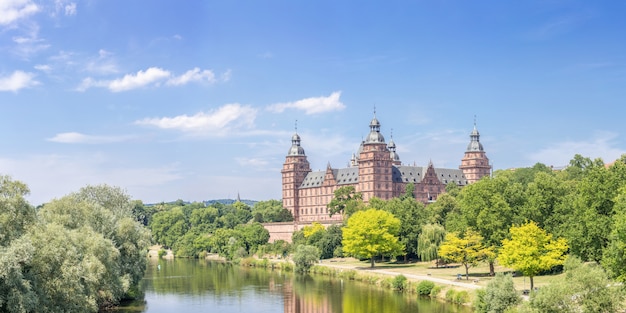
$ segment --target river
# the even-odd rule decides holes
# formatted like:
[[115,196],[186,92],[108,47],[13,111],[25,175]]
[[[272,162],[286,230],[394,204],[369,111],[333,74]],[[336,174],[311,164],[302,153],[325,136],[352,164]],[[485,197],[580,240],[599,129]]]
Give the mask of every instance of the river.
[[470,308],[447,304],[427,299],[420,299],[415,295],[409,296],[352,281],[345,281],[322,276],[300,275],[262,269],[246,268],[214,261],[175,259],[173,260],[151,260],[142,284],[146,296],[143,300],[130,303],[115,312],[132,313],[213,312],[227,313],[236,312],[274,312],[297,313],[319,312],[330,313],[397,313],[420,312],[447,313],[470,313]]

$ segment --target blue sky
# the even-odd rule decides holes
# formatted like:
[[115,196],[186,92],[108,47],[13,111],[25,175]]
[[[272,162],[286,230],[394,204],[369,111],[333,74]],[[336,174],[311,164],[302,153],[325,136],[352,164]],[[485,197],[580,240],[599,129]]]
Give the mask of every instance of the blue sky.
[[431,160],[436,167],[459,167],[475,118],[482,142],[495,169],[531,166],[537,162],[564,167],[576,153],[610,162],[626,152],[624,119],[626,91],[626,1],[130,1],[108,0],[71,1],[1,0],[0,11],[0,172],[27,183],[31,189],[30,202],[36,205],[75,191],[86,185],[104,183],[122,187],[135,198],[148,203],[181,199],[196,201],[219,198],[281,199],[280,172],[296,122],[303,146],[314,170],[345,166],[367,132],[375,108],[386,141],[393,137],[403,163],[425,165]]

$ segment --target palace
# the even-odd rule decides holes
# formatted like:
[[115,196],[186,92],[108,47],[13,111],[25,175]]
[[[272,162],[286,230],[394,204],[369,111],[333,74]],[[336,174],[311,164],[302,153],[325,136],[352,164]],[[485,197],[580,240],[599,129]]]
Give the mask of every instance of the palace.
[[310,222],[314,221],[329,222],[343,219],[339,214],[329,216],[327,205],[333,198],[335,189],[345,186],[354,186],[356,192],[361,192],[365,203],[375,196],[386,200],[404,194],[407,185],[413,182],[415,199],[425,203],[433,202],[444,191],[447,184],[452,183],[462,186],[478,181],[482,177],[490,175],[491,166],[479,138],[475,123],[470,136],[470,141],[458,169],[437,168],[430,162],[426,167],[403,165],[398,154],[393,139],[387,144],[380,130],[380,123],[374,114],[369,126],[370,131],[366,138],[362,141],[357,154],[353,154],[348,168],[332,168],[329,163],[325,171],[312,171],[301,143],[301,139],[297,132],[292,136],[292,145],[287,154],[282,170],[282,196],[283,206],[293,214],[295,222]]

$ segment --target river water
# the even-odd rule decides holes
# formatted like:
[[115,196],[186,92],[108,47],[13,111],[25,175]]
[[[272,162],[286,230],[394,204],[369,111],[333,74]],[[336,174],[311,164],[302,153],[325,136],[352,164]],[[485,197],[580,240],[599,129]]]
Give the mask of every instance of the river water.
[[306,313],[310,312],[331,313],[397,313],[420,312],[447,313],[470,313],[470,308],[447,304],[428,299],[420,299],[415,295],[405,295],[352,281],[345,281],[322,276],[298,275],[263,269],[245,268],[220,262],[201,260],[176,259],[174,260],[151,260],[143,282],[145,298],[120,308],[117,312],[129,313],[133,312],[160,313],[184,312],[189,313],[200,312],[241,313],[265,312]]

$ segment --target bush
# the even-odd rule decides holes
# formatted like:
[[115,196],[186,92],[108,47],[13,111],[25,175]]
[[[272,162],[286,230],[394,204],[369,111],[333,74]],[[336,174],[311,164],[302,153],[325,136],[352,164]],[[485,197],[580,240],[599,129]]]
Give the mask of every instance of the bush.
[[448,303],[449,302],[453,303],[455,299],[456,293],[457,292],[453,289],[449,289],[446,293],[445,295],[445,299]]
[[423,281],[422,281],[418,284],[416,289],[418,294],[421,295],[425,296],[430,295],[435,286],[434,282],[425,280]]
[[296,272],[303,273],[308,272],[313,265],[319,260],[320,256],[320,252],[316,247],[312,246],[304,245],[299,245],[296,249],[293,259],[295,264]]
[[395,276],[391,282],[391,285],[394,290],[402,291],[405,290],[407,283],[407,279],[404,275],[400,274],[400,275]]
[[158,256],[159,258],[163,258],[166,254],[167,256],[167,251],[163,249],[160,249],[158,252]]
[[429,295],[432,298],[436,298],[439,294],[443,288],[442,286],[435,285],[433,289],[431,291]]
[[463,290],[456,293],[454,297],[454,301],[453,302],[457,304],[463,304],[469,302],[470,298],[469,299],[469,294],[468,292]]
[[486,313],[491,312],[498,313],[505,312],[508,308],[516,306],[519,303],[520,299],[515,289],[511,275],[505,275],[499,272],[492,281],[490,281],[486,288],[478,290],[476,295],[476,299],[474,302],[474,308],[476,313]]

